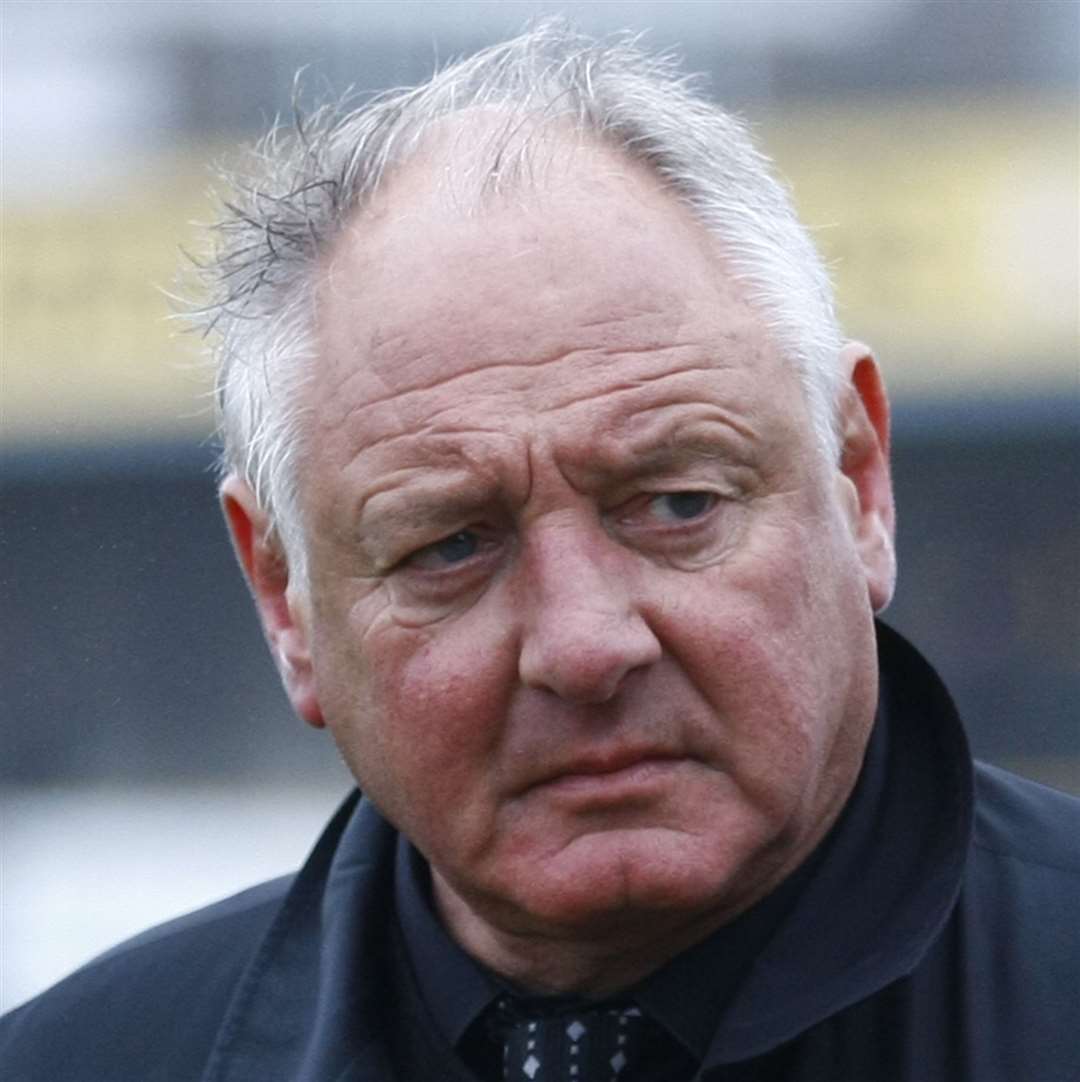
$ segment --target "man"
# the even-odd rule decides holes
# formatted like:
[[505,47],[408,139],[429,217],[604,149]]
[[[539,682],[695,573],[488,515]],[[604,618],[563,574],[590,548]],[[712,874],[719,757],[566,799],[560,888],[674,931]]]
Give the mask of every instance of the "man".
[[929,665],[873,616],[888,603],[895,575],[886,393],[869,351],[838,336],[826,276],[788,201],[737,122],[690,93],[667,66],[625,43],[602,47],[549,24],[443,72],[425,86],[343,114],[319,114],[292,143],[268,142],[266,171],[227,220],[213,275],[225,457],[221,502],[268,639],[296,713],[331,732],[365,796],[348,800],[297,877],[258,888],[122,945],[6,1020],[5,1079],[170,1080],[612,1079],[1047,1080],[1080,1077],[1078,802],[971,762],[952,705]]

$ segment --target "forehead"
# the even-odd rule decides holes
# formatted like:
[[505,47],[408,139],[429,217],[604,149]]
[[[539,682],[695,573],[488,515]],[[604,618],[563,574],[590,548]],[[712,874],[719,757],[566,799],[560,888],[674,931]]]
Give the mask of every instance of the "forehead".
[[468,428],[537,426],[545,417],[565,430],[576,404],[595,411],[615,403],[614,390],[661,384],[669,397],[691,396],[677,379],[708,368],[723,373],[732,398],[751,396],[783,374],[757,315],[747,306],[706,231],[644,169],[594,145],[569,145],[545,156],[541,179],[482,201],[461,203],[459,187],[442,181],[442,169],[423,158],[391,181],[383,197],[359,215],[327,258],[319,299],[317,378],[313,388],[316,443],[341,464],[381,444]]

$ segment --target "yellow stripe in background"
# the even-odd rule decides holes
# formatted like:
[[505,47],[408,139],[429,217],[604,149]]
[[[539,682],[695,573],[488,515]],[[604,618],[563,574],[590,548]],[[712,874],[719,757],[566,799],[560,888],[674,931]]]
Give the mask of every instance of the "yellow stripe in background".
[[[764,118],[758,129],[834,270],[841,317],[847,331],[876,347],[894,392],[948,396],[972,392],[1075,393],[1078,388],[1078,236],[1078,105],[1067,96],[867,100],[788,107]],[[205,373],[198,370],[199,342],[180,333],[161,290],[174,286],[181,246],[202,243],[190,222],[212,217],[205,164],[219,148],[197,147],[162,159],[106,202],[59,208],[5,206],[2,223],[3,380],[0,437],[4,442],[74,440],[128,433],[149,436],[208,431]]]

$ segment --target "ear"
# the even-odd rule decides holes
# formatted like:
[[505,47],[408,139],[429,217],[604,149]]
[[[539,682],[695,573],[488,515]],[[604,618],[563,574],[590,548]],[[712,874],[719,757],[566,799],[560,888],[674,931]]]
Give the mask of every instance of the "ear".
[[875,612],[884,609],[892,597],[896,579],[895,534],[895,514],[889,462],[889,406],[882,378],[870,351],[860,343],[849,343],[841,352],[840,428],[841,444],[840,469],[853,488],[850,514],[857,550],[865,572],[870,600]]
[[325,725],[316,692],[306,605],[295,584],[290,585],[288,563],[279,541],[273,536],[267,514],[260,508],[250,487],[238,475],[230,475],[220,486],[220,499],[235,551],[251,590],[268,644],[293,708],[301,718],[317,728]]

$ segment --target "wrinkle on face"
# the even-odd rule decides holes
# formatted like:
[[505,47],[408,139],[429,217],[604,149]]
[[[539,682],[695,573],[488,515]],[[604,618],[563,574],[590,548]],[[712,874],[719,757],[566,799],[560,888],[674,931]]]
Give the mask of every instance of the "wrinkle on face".
[[[397,355],[389,365],[395,372],[414,366],[437,370],[429,380],[399,380],[392,387],[388,379],[380,379],[380,394],[367,387],[369,371],[380,368],[375,363],[344,377],[331,387],[320,410],[321,428],[328,429],[350,425],[363,426],[368,413],[382,412],[380,408],[391,401],[404,413],[417,401],[424,403],[434,390],[459,406],[475,393],[509,399],[520,397],[530,411],[549,412],[595,396],[601,386],[605,395],[642,388],[655,381],[674,378],[669,366],[662,364],[668,355],[689,354],[678,375],[712,374],[724,366],[722,360],[691,360],[706,352],[699,343],[661,342],[639,345],[624,344],[595,347],[558,348],[540,357],[526,354],[512,360],[468,361],[460,363],[452,356],[418,354],[407,363]],[[610,366],[617,365],[621,377],[615,385],[607,382]],[[638,354],[647,362],[637,370],[628,360]],[[334,403],[354,402],[347,413]],[[592,370],[592,386],[580,377]],[[357,395],[353,382],[359,383],[363,394]],[[579,394],[569,390],[576,383],[581,387]]]
[[[470,461],[476,466],[491,454],[491,441],[506,440],[543,445],[545,432],[568,428],[581,410],[589,417],[589,453],[581,454],[568,447],[563,457],[612,463],[627,459],[624,443],[643,446],[661,441],[652,434],[670,423],[669,416],[680,412],[685,425],[687,408],[695,408],[712,426],[730,429],[732,443],[750,447],[761,441],[759,431],[741,408],[700,407],[700,379],[712,380],[718,371],[706,365],[694,364],[631,378],[613,377],[602,365],[593,365],[589,374],[579,365],[567,365],[565,382],[560,371],[546,380],[537,375],[518,386],[505,387],[489,393],[485,384],[472,388],[465,385],[435,396],[420,390],[405,392],[392,401],[364,402],[345,415],[345,426],[363,434],[358,448],[344,447],[342,454],[353,458],[342,467],[359,475],[377,473],[382,487],[390,460],[432,462],[435,456]],[[499,416],[499,425],[477,424],[477,416]],[[604,439],[614,444],[611,455],[604,454]],[[632,462],[624,471],[641,467]],[[378,463],[376,470],[364,465]]]

